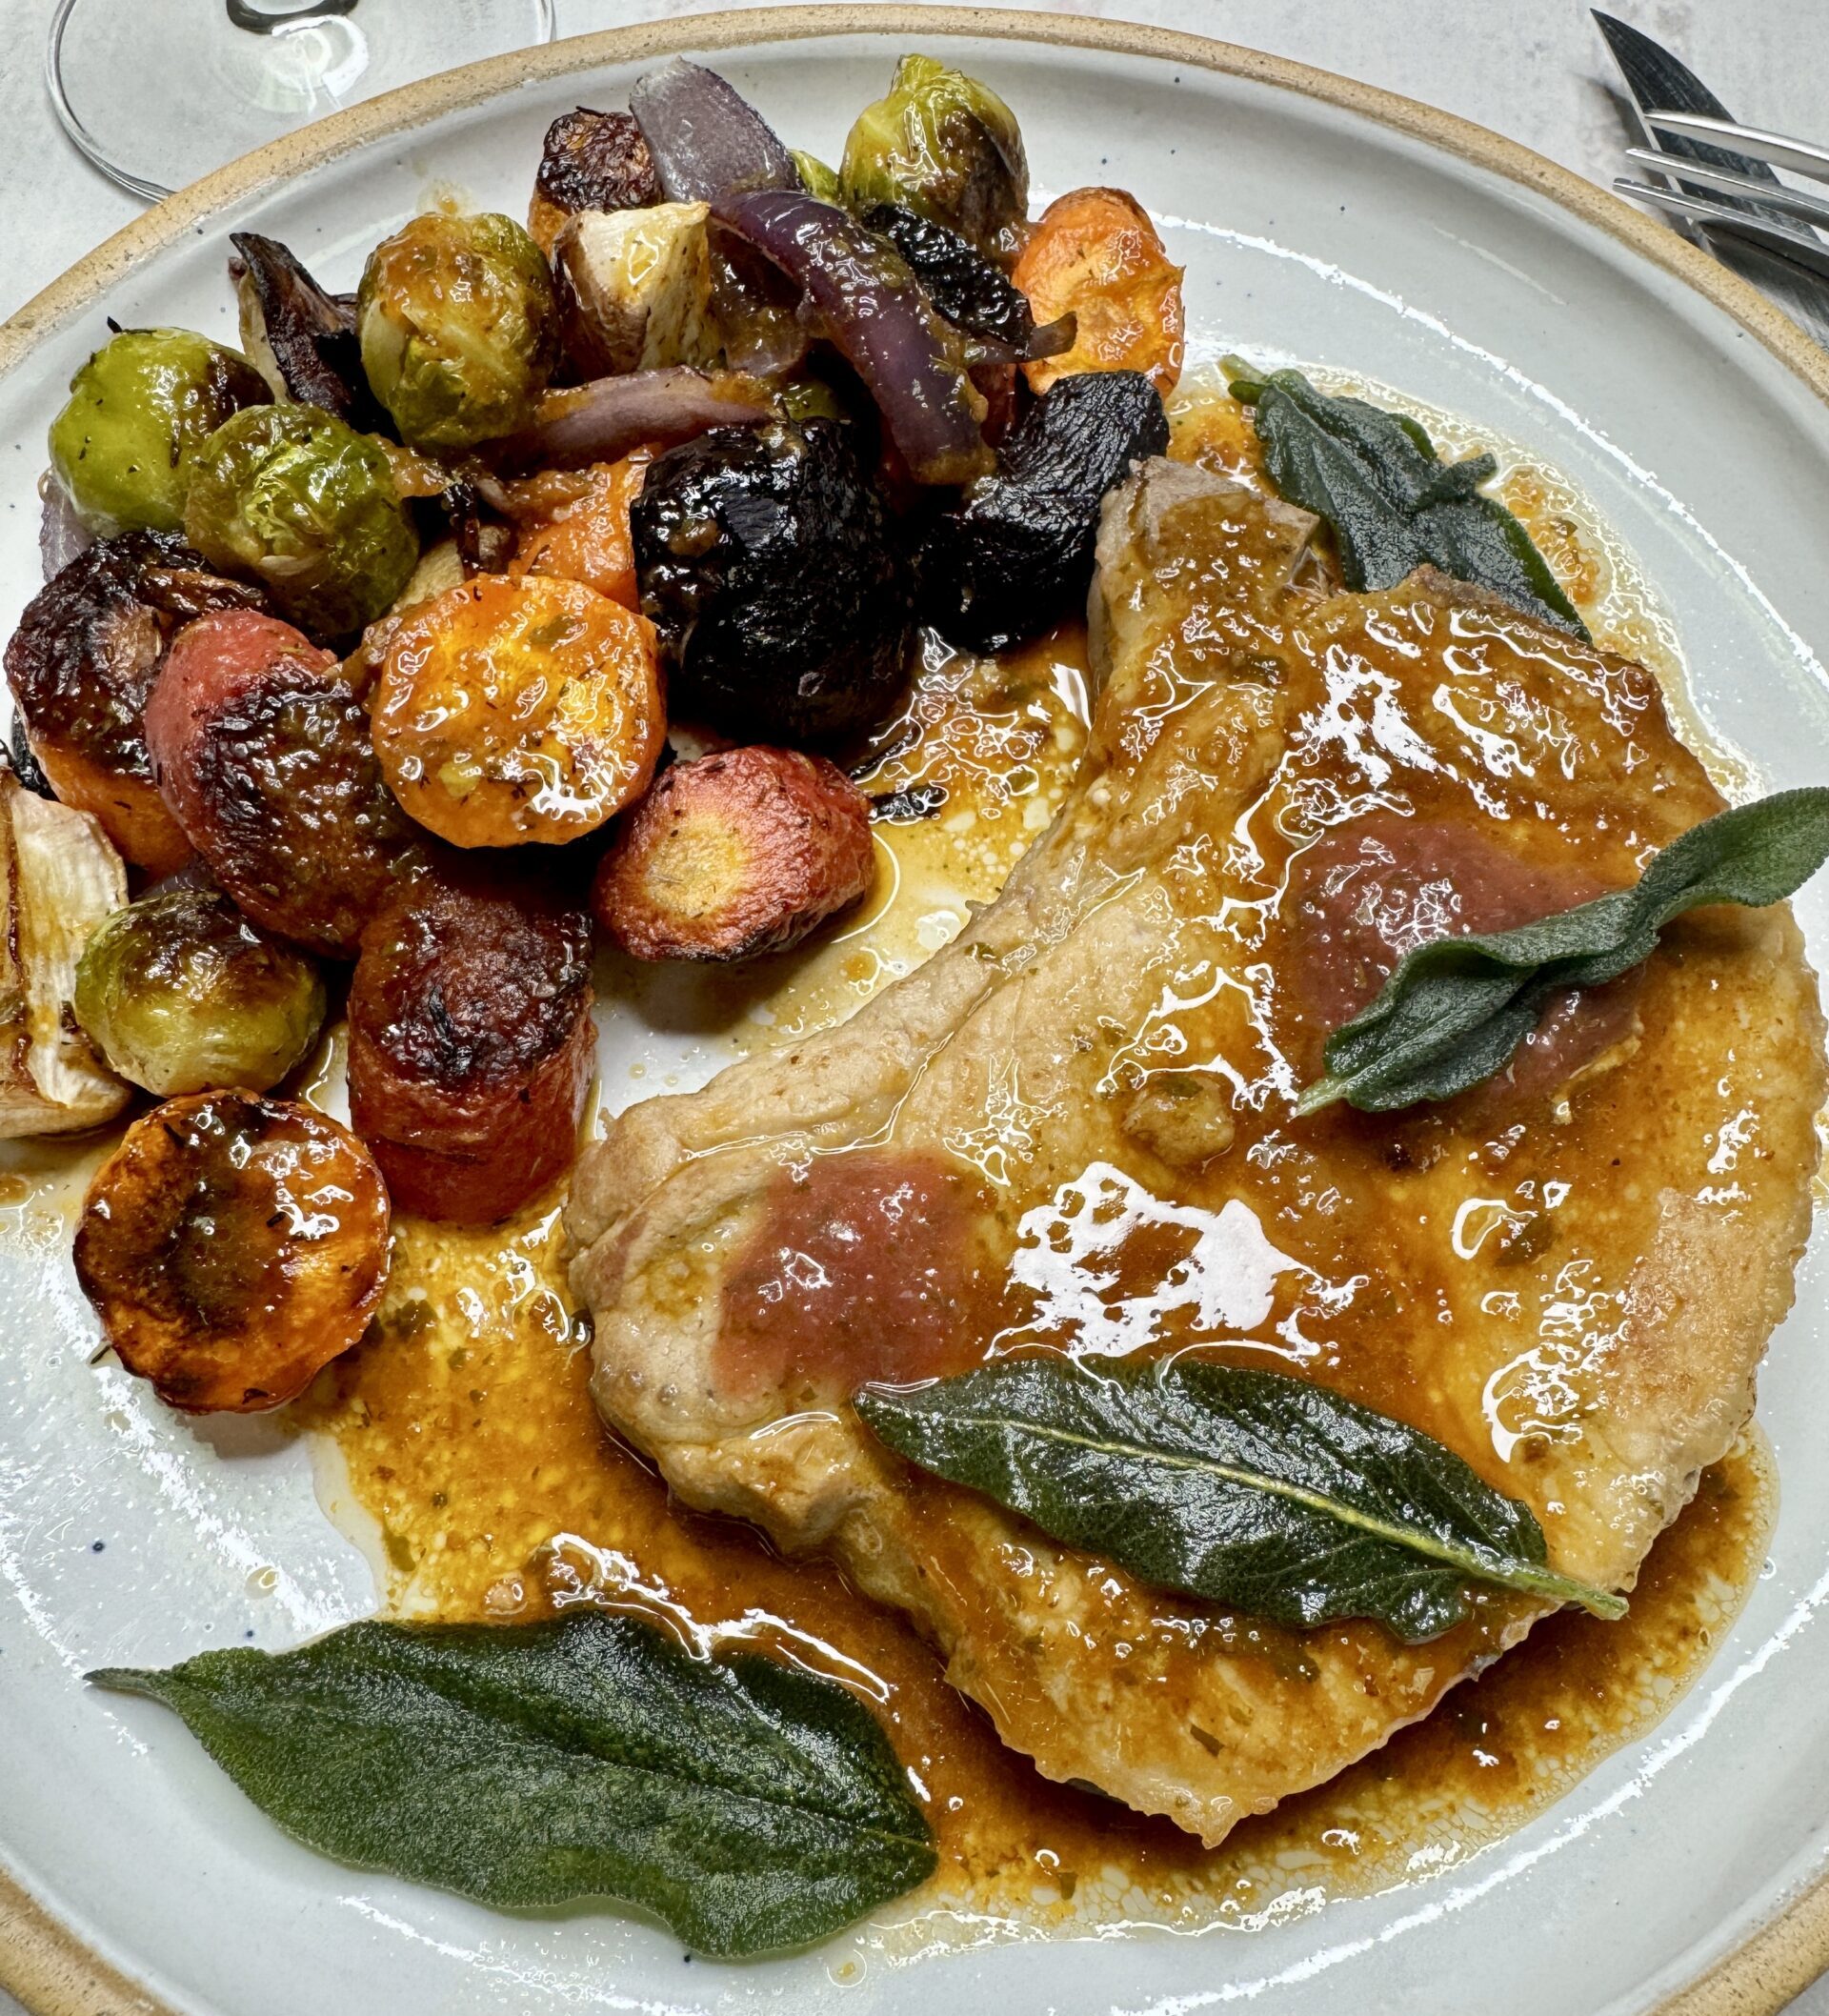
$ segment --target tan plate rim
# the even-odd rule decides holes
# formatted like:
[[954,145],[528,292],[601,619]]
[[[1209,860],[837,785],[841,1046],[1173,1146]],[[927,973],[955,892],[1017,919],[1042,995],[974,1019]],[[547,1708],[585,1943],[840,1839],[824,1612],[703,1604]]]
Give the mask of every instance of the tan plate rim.
[[[1829,402],[1829,355],[1750,285],[1666,227],[1520,144],[1417,101],[1281,57],[1196,35],[1126,22],[955,6],[825,4],[769,7],[686,16],[572,38],[453,70],[369,101],[263,147],[176,193],[104,242],[0,326],[0,373],[21,364],[42,335],[97,301],[111,285],[226,205],[364,146],[517,87],[590,68],[752,44],[855,34],[974,36],[1156,58],[1287,90],[1371,119],[1533,190],[1683,281],[1734,318],[1819,396]],[[0,1984],[36,2016],[179,2016],[102,1959],[0,1870]],[[1773,2016],[1829,1966],[1829,1875],[1823,1875],[1717,1966],[1659,2004],[1654,2016]]]

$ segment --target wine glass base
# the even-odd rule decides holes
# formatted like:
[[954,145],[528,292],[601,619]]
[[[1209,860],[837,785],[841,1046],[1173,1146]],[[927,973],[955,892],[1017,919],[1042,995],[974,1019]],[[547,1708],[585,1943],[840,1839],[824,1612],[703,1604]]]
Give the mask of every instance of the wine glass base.
[[70,139],[98,169],[134,194],[155,201],[241,154],[343,108],[449,68],[552,40],[555,29],[551,0],[303,0],[297,9],[224,0],[57,0],[46,52],[47,84],[57,114]]

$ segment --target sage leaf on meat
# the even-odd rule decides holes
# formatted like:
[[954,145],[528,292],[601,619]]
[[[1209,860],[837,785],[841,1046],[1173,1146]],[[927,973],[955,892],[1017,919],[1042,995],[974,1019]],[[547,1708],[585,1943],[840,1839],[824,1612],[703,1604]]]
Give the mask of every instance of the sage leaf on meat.
[[1664,926],[1683,912],[1709,904],[1767,905],[1788,898],[1829,859],[1829,787],[1805,787],[1731,809],[1699,823],[1655,856],[1636,884],[1508,931],[1433,939],[1405,955],[1368,1007],[1327,1038],[1324,1075],[1302,1091],[1295,1111],[1307,1116],[1341,1099],[1362,1110],[1381,1112],[1449,1098],[1504,1068],[1554,994],[1612,980],[1649,957]]
[[1092,1370],[1058,1356],[1011,1360],[923,1386],[865,1388],[854,1398],[858,1413],[880,1440],[919,1467],[985,1494],[1065,1544],[1109,1561],[1147,1584],[1178,1590],[1298,1629],[1354,1616],[1377,1619],[1408,1643],[1435,1637],[1470,1614],[1469,1583],[1484,1583],[1617,1618],[1625,1601],[1550,1570],[1543,1532],[1528,1507],[1490,1487],[1454,1451],[1414,1427],[1296,1377],[1181,1358]]
[[1420,422],[1357,398],[1323,394],[1298,371],[1285,369],[1260,374],[1236,357],[1224,360],[1230,389],[1253,413],[1268,473],[1282,497],[1322,516],[1334,534],[1347,588],[1374,592],[1394,586],[1422,564],[1493,591],[1518,610],[1587,640],[1590,633],[1519,520],[1481,488],[1497,472],[1490,454],[1444,464]]
[[360,1623],[277,1656],[245,1648],[208,1652],[166,1670],[109,1669],[89,1675],[96,1685],[146,1695],[172,1708],[240,1787],[287,1832],[319,1852],[505,1907],[551,1906],[574,1899],[614,1899],[647,1907],[697,1951],[727,1958],[798,1946],[833,1932],[925,1880],[936,1863],[930,1829],[879,1724],[841,1686],[758,1655],[702,1660],[645,1620],[579,1610],[552,1621],[506,1626]]

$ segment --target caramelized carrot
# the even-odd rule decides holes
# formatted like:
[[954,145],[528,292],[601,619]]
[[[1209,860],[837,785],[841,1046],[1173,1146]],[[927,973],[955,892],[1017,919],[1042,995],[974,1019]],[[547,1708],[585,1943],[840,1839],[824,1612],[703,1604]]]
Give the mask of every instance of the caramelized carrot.
[[590,479],[587,489],[557,507],[549,519],[524,527],[510,572],[515,577],[535,574],[581,582],[632,610],[639,607],[630,523],[631,505],[640,491],[655,450],[645,446],[616,463],[594,464],[581,474]]
[[751,745],[670,768],[633,814],[601,862],[592,899],[597,919],[618,946],[638,958],[734,961],[789,948],[869,890],[874,872],[868,799],[833,763],[797,752]]
[[463,848],[568,841],[594,830],[639,795],[652,776],[662,745],[664,723],[653,634],[646,618],[581,583],[531,574],[519,579],[482,575],[402,616],[389,637],[373,696],[373,745],[389,787],[408,813],[438,837]]
[[380,1297],[388,1274],[390,1214],[387,1193],[374,1161],[352,1134],[312,1107],[221,1090],[167,1101],[138,1120],[90,1184],[73,1254],[79,1280],[123,1363],[173,1407],[191,1412],[267,1410],[297,1396],[324,1365],[359,1340]]
[[1090,187],[1067,193],[1049,206],[1023,248],[1012,276],[1031,302],[1037,323],[1049,322],[1071,311],[1076,317],[1076,340],[1069,352],[1023,366],[1030,387],[1038,393],[1061,376],[1086,372],[1126,370],[1147,374],[1166,397],[1179,379],[1183,351],[1182,270],[1173,265],[1146,212],[1125,191]]

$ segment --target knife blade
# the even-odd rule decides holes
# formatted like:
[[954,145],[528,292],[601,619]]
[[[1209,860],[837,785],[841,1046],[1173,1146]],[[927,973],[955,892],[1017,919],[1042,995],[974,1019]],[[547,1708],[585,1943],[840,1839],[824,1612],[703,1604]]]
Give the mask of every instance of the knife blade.
[[[1682,179],[1678,164],[1685,159],[1735,171],[1776,187],[1779,180],[1768,164],[1688,135],[1657,131],[1644,117],[1651,111],[1687,111],[1732,121],[1734,115],[1685,64],[1642,31],[1598,10],[1592,10],[1634,106],[1647,146],[1671,159],[1669,177],[1683,192],[1785,222],[1783,213],[1754,199],[1721,194]],[[1752,245],[1728,231],[1693,226],[1689,229],[1710,253],[1766,293],[1819,342],[1829,348],[1829,290],[1819,277],[1779,251]]]

